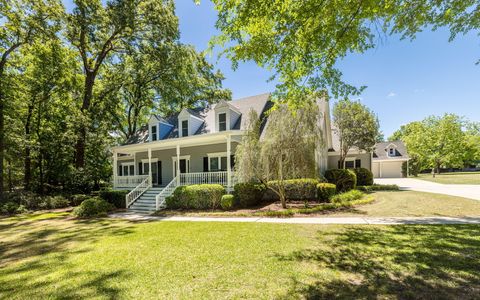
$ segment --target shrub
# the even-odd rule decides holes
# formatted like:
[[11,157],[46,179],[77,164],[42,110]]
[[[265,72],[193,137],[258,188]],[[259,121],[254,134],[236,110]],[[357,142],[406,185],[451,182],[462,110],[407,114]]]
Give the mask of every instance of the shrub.
[[345,192],[355,188],[356,184],[356,176],[354,172],[350,170],[346,169],[330,169],[325,172],[325,177],[329,183],[332,183],[336,185],[337,193]]
[[243,208],[253,206],[261,202],[263,197],[266,190],[265,186],[263,184],[248,182],[250,183],[237,183],[234,187],[234,201],[238,206]]
[[5,193],[5,202],[12,202],[23,206],[29,209],[37,209],[42,201],[42,198],[36,194],[32,192],[28,191],[14,191],[16,192]]
[[1,206],[0,207],[0,212],[3,214],[7,214],[11,215],[16,213],[18,208],[19,208],[19,204],[11,201],[10,201],[8,202],[7,202]]
[[398,186],[394,184],[390,185],[386,185],[374,184],[375,185],[365,186],[357,186],[356,190],[357,189],[361,191],[367,192],[380,191],[394,191],[399,190],[399,188]]
[[71,203],[73,206],[77,206],[79,205],[85,200],[89,198],[90,198],[90,196],[83,194],[73,194],[75,195],[71,195],[70,199]]
[[64,208],[69,206],[70,204],[70,202],[68,200],[61,196],[56,196],[52,197],[45,197],[49,199],[48,202],[48,208],[56,209],[59,208]]
[[317,197],[318,201],[323,202],[329,202],[331,198],[335,195],[336,191],[336,187],[334,184],[328,183],[320,183],[316,185],[317,191]]
[[[283,183],[285,188],[286,198],[289,200],[311,200],[316,199],[316,193],[317,185],[320,181],[316,179],[306,178],[304,179],[294,179],[284,180]],[[275,200],[279,200],[278,195],[272,191],[268,191],[268,197]],[[278,185],[278,181],[270,181],[266,184],[270,187],[277,188]]]
[[357,179],[357,185],[366,186],[373,185],[373,173],[369,170],[365,168],[355,168],[354,171],[356,175]]
[[227,195],[223,195],[221,199],[221,208],[224,210],[229,210],[233,208],[234,208],[234,196],[230,194],[225,194]]
[[352,190],[347,192],[336,195],[331,198],[331,202],[334,203],[343,203],[361,199],[365,194],[362,192],[358,190]]
[[95,217],[106,216],[108,212],[114,209],[113,205],[102,199],[98,197],[94,197],[83,201],[80,205],[74,209],[74,215],[80,218],[86,218]]
[[100,191],[99,196],[106,201],[112,204],[117,208],[125,208],[126,202],[126,195],[130,192],[126,190],[104,190]]
[[177,187],[174,192],[172,196],[167,198],[167,207],[172,208],[199,209],[214,209],[220,206],[221,199],[225,192],[224,187],[218,184],[200,184],[198,185],[194,185]]

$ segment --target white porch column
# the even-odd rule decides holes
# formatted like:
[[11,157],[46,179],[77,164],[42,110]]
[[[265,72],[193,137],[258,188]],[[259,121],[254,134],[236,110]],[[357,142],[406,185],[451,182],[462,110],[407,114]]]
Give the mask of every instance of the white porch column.
[[231,135],[228,135],[227,138],[227,187],[230,188],[231,186]]
[[177,159],[176,166],[177,182],[177,186],[181,185],[180,184],[180,145],[177,144],[176,149],[176,153]]
[[134,159],[134,175],[140,175],[139,172],[137,165],[137,163],[136,152],[133,153]]
[[117,162],[117,152],[115,151],[113,151],[113,186],[116,187],[117,183],[117,175],[118,171]]
[[152,180],[152,173],[151,158],[151,148],[149,148],[148,151],[149,168],[149,179],[150,177],[149,181],[151,184]]

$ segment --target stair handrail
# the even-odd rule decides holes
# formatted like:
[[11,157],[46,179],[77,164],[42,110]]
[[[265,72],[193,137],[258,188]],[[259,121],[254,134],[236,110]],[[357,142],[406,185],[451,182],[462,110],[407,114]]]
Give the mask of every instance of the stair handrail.
[[160,206],[164,205],[165,199],[171,195],[172,195],[177,186],[177,179],[178,175],[174,178],[173,178],[171,182],[164,188],[162,190],[159,194],[156,195],[156,210],[160,210]]
[[146,191],[150,188],[152,187],[152,180],[151,176],[149,176],[146,178],[130,192],[126,195],[126,208],[128,209],[131,204],[137,199]]

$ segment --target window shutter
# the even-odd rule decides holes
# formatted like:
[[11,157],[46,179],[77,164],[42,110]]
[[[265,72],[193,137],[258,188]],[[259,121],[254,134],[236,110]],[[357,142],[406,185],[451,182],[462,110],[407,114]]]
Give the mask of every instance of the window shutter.
[[143,175],[142,172],[142,164],[140,161],[138,164],[138,175]]
[[121,164],[119,167],[119,173],[118,171],[119,176],[123,176],[122,173],[123,169]]
[[208,172],[208,157],[204,157],[203,160],[203,170],[204,172]]
[[341,164],[340,159],[337,164],[338,165],[337,168],[340,169],[341,169]]
[[361,159],[356,159],[355,162],[355,168],[361,168]]
[[235,165],[235,156],[233,155],[231,155],[230,164],[231,169],[233,169]]
[[161,185],[162,183],[162,166],[161,161],[157,161],[157,172],[158,184]]

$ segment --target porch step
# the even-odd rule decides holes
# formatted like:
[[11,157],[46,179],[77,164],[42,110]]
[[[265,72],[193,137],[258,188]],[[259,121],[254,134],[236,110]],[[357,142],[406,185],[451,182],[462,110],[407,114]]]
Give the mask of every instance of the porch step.
[[156,211],[156,196],[164,189],[160,187],[152,187],[154,188],[150,188],[141,195],[128,209],[128,211],[130,211],[140,213],[148,213],[146,214],[152,213]]

